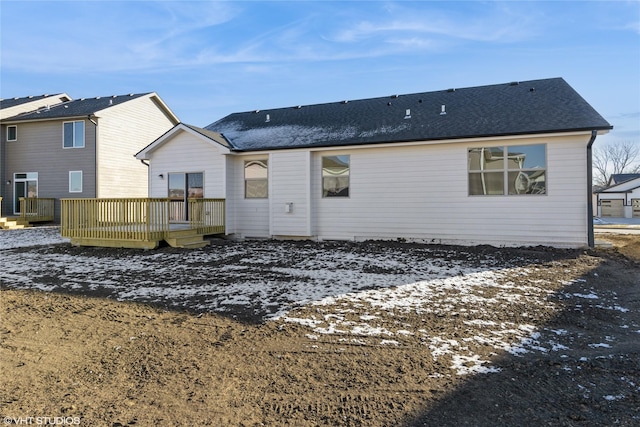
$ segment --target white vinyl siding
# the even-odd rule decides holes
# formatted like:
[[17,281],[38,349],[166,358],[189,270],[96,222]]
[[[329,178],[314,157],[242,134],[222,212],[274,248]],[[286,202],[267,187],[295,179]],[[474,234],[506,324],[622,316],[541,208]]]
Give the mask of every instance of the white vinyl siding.
[[[321,198],[320,178],[314,181],[314,227],[318,238],[359,240],[377,238],[405,238],[438,242],[468,244],[482,243],[504,246],[527,244],[554,244],[560,246],[578,246],[586,244],[586,144],[588,136],[547,138],[547,173],[549,181],[546,197],[468,197],[468,149],[474,145],[469,142],[386,148],[367,147],[350,150],[350,198]],[[540,140],[523,138],[503,141],[504,145],[529,145]],[[314,177],[320,177],[321,157],[328,153],[319,153],[314,156]],[[485,142],[475,145],[480,147],[489,145]]]
[[204,172],[204,198],[226,198],[225,183],[225,157],[218,152],[213,146],[186,132],[180,132],[172,139],[171,144],[164,144],[154,151],[149,172],[149,197],[168,197],[168,179],[169,173],[185,173]]
[[310,177],[310,151],[293,151],[291,152],[276,152],[271,154],[270,161],[271,186],[270,191],[271,211],[271,236],[311,236]]
[[[98,174],[97,185],[97,197],[148,197],[147,177],[148,171],[147,167],[134,157],[136,153],[162,135],[175,125],[152,97],[144,96],[108,108],[98,113],[97,126],[98,139],[97,144]],[[94,125],[87,121],[90,133],[94,133]]]
[[[246,160],[255,160],[264,158],[264,154],[256,156],[230,156],[228,163],[230,169],[228,174],[231,178],[227,201],[227,205],[229,214],[227,220],[228,224],[227,229],[228,233],[234,233],[241,238],[265,238],[270,237],[269,222],[269,213],[270,199],[266,198],[244,198],[244,165]],[[269,168],[273,167],[269,158]],[[271,188],[267,190],[271,194]]]

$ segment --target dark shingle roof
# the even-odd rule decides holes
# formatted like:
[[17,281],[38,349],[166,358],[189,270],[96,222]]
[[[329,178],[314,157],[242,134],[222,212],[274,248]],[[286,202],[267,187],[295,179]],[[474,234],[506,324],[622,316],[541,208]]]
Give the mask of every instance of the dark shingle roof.
[[55,98],[64,94],[61,93],[52,95],[47,94],[35,96],[19,97],[3,99],[0,99],[0,109],[9,108],[28,103],[48,98]]
[[314,147],[320,147],[417,141],[591,130],[607,130],[613,127],[561,78],[538,80],[386,97],[266,110],[234,113],[204,128],[222,133],[237,151]]
[[640,178],[640,173],[624,173],[622,174],[613,174],[610,176],[609,183],[610,186],[619,184],[634,179]]
[[77,99],[52,106],[48,108],[41,108],[34,112],[29,112],[12,117],[5,121],[23,121],[40,120],[86,116],[116,105],[123,103],[142,96],[147,95],[147,93],[142,94],[138,94],[120,95],[104,97],[86,98]]

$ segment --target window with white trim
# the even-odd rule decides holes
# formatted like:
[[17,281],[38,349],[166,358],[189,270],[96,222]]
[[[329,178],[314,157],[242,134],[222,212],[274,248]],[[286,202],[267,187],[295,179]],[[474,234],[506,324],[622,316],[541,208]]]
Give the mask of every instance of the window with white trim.
[[326,156],[322,157],[322,187],[323,189],[322,196],[326,198],[329,197],[349,197],[350,165],[350,155],[335,155],[333,156]]
[[468,169],[469,195],[517,195],[546,194],[546,144],[536,144],[532,145],[483,147],[468,149]]
[[5,129],[7,129],[6,138],[7,141],[17,141],[17,126],[15,125],[10,125]]
[[268,198],[268,159],[258,159],[256,160],[245,160],[244,165],[245,191],[245,198]]
[[83,190],[83,171],[69,171],[69,193],[81,193]]
[[75,121],[71,122],[63,122],[63,148],[82,148],[85,146],[85,142],[84,121]]

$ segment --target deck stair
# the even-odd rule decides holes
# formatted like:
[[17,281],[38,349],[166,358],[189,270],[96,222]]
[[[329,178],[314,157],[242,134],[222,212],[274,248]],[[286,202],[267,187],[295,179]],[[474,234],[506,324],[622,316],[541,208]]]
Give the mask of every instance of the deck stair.
[[191,229],[170,231],[166,234],[165,241],[171,246],[177,248],[182,248],[195,249],[204,247],[209,245],[209,241],[203,240],[203,235],[198,233],[197,230]]
[[14,218],[0,217],[0,229],[9,230],[28,228],[32,226],[29,221],[19,218]]

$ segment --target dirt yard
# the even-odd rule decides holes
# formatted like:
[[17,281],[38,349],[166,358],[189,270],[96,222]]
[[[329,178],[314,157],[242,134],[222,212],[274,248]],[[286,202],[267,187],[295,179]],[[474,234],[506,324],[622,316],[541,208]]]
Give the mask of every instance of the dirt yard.
[[451,247],[392,242],[338,243],[254,241],[241,243],[216,240],[203,250],[187,251],[163,247],[154,251],[71,247],[49,234],[11,234],[14,241],[36,236],[33,246],[1,244],[10,235],[0,233],[0,373],[0,414],[5,425],[157,426],[493,426],[538,425],[582,426],[640,426],[640,235],[597,235],[616,244],[613,249],[569,250],[534,248]]

